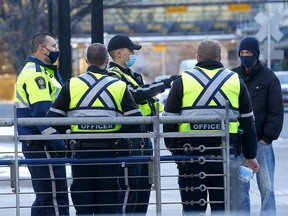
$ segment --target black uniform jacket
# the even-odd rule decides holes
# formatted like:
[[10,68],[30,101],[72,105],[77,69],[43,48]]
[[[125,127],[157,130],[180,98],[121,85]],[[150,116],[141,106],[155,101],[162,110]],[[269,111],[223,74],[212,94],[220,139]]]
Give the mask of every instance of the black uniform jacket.
[[283,101],[280,83],[273,71],[263,65],[258,61],[256,65],[246,73],[244,67],[240,66],[231,70],[238,73],[240,77],[244,80],[250,94],[251,99],[253,107],[253,111],[255,116],[255,119],[257,135],[258,140],[262,139],[267,143],[271,144],[273,140],[276,140],[279,136],[282,129],[284,115],[283,106]]
[[[244,132],[243,136],[242,149],[245,158],[250,159],[255,158],[256,154],[257,146],[255,126],[252,113],[252,107],[248,91],[243,80],[240,79],[239,111],[240,115],[239,117],[240,127]],[[169,115],[170,112],[172,116],[173,115],[180,115],[182,105],[183,89],[182,78],[177,78],[174,82],[165,105],[164,111],[164,115]],[[216,143],[221,144],[221,141],[219,137],[209,138],[211,137],[205,138],[190,137],[188,138],[182,138],[184,143],[186,142],[191,143],[198,143],[207,146],[213,145]],[[196,66],[210,70],[219,68],[219,69],[223,67],[222,63],[215,61],[204,61],[196,64]],[[164,132],[174,132],[178,131],[178,124],[168,124],[164,126]],[[172,146],[175,148],[177,138],[176,139],[166,138],[165,140],[165,144],[168,148]],[[236,138],[232,136],[231,143],[236,142]]]

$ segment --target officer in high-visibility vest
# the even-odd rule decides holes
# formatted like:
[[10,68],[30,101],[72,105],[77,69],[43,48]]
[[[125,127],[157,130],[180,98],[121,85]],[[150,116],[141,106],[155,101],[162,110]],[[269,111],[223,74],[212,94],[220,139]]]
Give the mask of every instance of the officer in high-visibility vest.
[[[156,103],[158,100],[155,96],[165,91],[165,88],[170,88],[172,82],[177,76],[173,75],[169,78],[150,84],[144,84],[141,74],[133,71],[130,67],[135,63],[136,59],[135,50],[140,50],[142,46],[134,43],[131,40],[127,35],[116,35],[108,42],[108,51],[113,61],[114,62],[110,62],[109,74],[112,76],[117,77],[126,83],[134,99],[138,105],[141,112],[144,116],[151,116],[156,115]],[[123,202],[123,206],[122,209],[123,213],[147,213],[151,187],[151,181],[149,181],[149,177],[148,164],[146,163],[141,165],[135,165],[123,166],[122,170],[124,178],[120,179],[120,183],[123,189],[131,188],[134,190],[128,190],[124,193],[122,198]],[[134,150],[134,155],[153,155],[151,139],[131,139],[134,144],[135,152]],[[135,203],[140,205],[125,205],[128,203]],[[152,127],[147,127],[148,131],[152,131]],[[162,113],[162,106],[159,102],[160,110]],[[137,178],[133,178],[130,176],[141,176]],[[137,148],[140,151],[136,151]]]
[[[86,61],[89,66],[86,73],[72,79],[64,84],[62,89],[58,97],[46,116],[61,117],[106,117],[108,118],[126,116],[142,116],[136,104],[125,83],[108,75],[106,68],[109,60],[108,53],[104,45],[98,43],[94,43],[88,47]],[[115,214],[118,210],[118,194],[120,189],[118,184],[119,166],[116,162],[115,164],[111,163],[104,164],[72,165],[73,182],[71,186],[71,190],[72,200],[76,210],[76,215],[111,214]],[[73,157],[80,158],[112,157],[128,155],[127,150],[129,143],[115,138],[107,139],[79,140],[71,142],[74,150]],[[140,126],[118,125],[120,124],[100,124],[96,122],[92,125],[84,124],[71,125],[70,129],[72,133],[103,133],[140,132]]]
[[[225,105],[227,100],[229,103],[229,112],[230,116],[237,116],[238,122],[229,122],[230,144],[232,148],[230,154],[236,164],[237,162],[236,158],[239,154],[239,150],[243,152],[245,158],[242,164],[249,167],[255,172],[258,172],[259,166],[255,158],[257,145],[256,139],[255,126],[253,119],[252,107],[249,94],[243,81],[239,79],[237,74],[224,68],[220,62],[221,58],[221,47],[219,43],[213,40],[205,40],[200,42],[197,48],[197,63],[195,67],[185,70],[179,78],[174,81],[166,103],[163,116],[185,116],[190,117],[202,115],[204,116],[215,115],[225,116]],[[223,164],[218,162],[212,163],[206,161],[204,164],[196,162],[192,163],[178,163],[179,177],[178,181],[183,209],[185,213],[194,211],[205,213],[207,205],[207,193],[209,193],[209,199],[212,212],[224,210],[224,190],[219,188],[224,188],[223,168]],[[203,137],[171,138],[165,138],[165,144],[170,151],[175,155],[200,155],[220,157],[223,152],[219,148],[222,144],[221,137],[211,137],[203,135]],[[164,132],[215,132],[221,130],[221,124],[210,122],[200,122],[172,124],[164,125]],[[238,136],[238,132],[240,128],[244,131],[242,138],[242,146],[236,146]],[[201,190],[200,185],[205,185],[208,189]],[[208,175],[196,176],[202,172]],[[219,147],[216,149],[210,148],[212,147]],[[198,148],[201,144],[203,148]]]
[[[18,77],[15,87],[16,92],[14,100],[17,112],[17,118],[22,118],[45,117],[52,103],[57,96],[61,88],[62,80],[57,70],[57,67],[53,65],[58,58],[59,52],[57,45],[53,37],[50,33],[41,32],[33,35],[31,43],[31,55],[28,59],[24,67]],[[50,164],[38,166],[32,165],[28,166],[32,179],[32,185],[36,194],[36,198],[32,206],[31,213],[32,216],[47,215],[69,215],[69,208],[68,191],[66,177],[66,169],[64,165],[57,165],[53,166]],[[47,141],[41,140],[22,141],[22,147],[23,153],[26,159],[41,158],[49,158],[62,157],[65,146],[63,140],[49,140]],[[55,129],[47,126],[18,126],[18,135],[50,134],[57,133]]]

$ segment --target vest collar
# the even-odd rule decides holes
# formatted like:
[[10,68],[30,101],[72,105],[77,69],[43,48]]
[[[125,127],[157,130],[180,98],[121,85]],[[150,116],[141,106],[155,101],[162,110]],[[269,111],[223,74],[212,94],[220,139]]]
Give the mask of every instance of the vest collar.
[[50,69],[54,71],[57,71],[57,67],[56,65],[52,65],[46,64],[37,58],[33,56],[29,56],[27,59],[27,62],[32,62],[39,65]]
[[131,76],[132,74],[131,70],[128,68],[124,68],[118,64],[114,62],[110,62],[110,68],[113,67],[118,67],[121,71],[122,72],[126,74]]
[[209,61],[202,61],[197,63],[196,66],[210,70],[213,70],[219,68],[223,68],[223,66],[221,62],[217,61],[212,61],[213,60]]
[[106,69],[102,69],[95,65],[92,65],[87,68],[87,72],[98,73],[106,75],[108,75],[108,73]]

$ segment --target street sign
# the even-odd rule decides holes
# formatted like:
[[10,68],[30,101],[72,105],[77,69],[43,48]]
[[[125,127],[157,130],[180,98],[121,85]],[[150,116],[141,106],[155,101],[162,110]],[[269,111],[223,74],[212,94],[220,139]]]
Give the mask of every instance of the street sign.
[[263,13],[264,12],[259,12],[255,17],[256,22],[258,22],[261,26],[260,30],[257,32],[255,36],[257,37],[260,42],[263,42],[269,34],[270,35],[277,41],[278,41],[283,37],[283,33],[279,30],[279,23],[281,22],[282,18],[283,17],[279,14],[278,13],[273,15],[271,18]]
[[187,13],[188,11],[188,7],[186,6],[169,6],[165,8],[165,12],[168,14],[177,13]]
[[[276,49],[276,43],[271,43],[270,46],[270,53],[271,51],[270,58],[272,60],[280,60],[284,59],[284,50],[278,49]],[[261,50],[262,55],[264,60],[268,60],[268,41],[265,41],[263,44],[263,50]]]
[[242,3],[238,4],[229,4],[228,7],[228,11],[233,12],[249,12],[251,9],[251,5],[249,4],[243,4],[245,3],[241,4]]
[[163,45],[154,45],[153,48],[155,51],[162,51],[166,50],[167,46]]

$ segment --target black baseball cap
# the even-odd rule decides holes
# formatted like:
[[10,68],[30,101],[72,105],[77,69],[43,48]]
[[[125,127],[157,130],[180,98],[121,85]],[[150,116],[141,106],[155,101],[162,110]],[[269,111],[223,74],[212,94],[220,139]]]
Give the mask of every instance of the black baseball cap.
[[140,45],[134,44],[127,35],[117,35],[112,38],[111,39],[108,44],[108,52],[119,49],[123,48],[127,48],[131,50],[140,50],[142,46]]

